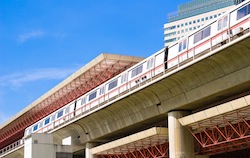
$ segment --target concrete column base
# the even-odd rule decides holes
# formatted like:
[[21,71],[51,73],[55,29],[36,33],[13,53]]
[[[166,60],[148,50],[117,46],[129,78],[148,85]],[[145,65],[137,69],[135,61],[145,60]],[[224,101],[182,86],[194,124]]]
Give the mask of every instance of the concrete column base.
[[90,142],[86,143],[85,154],[85,158],[94,158],[94,156],[91,152],[90,149],[94,147],[96,145],[93,143],[88,143]]
[[190,133],[186,128],[182,126],[178,120],[178,118],[180,118],[188,114],[188,112],[182,111],[174,111],[168,113],[168,120],[169,148],[169,154],[170,158],[195,158],[194,151],[194,139]]

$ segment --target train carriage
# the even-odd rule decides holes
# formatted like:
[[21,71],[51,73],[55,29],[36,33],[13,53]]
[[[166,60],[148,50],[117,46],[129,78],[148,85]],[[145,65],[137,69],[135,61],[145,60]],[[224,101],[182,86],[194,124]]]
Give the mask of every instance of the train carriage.
[[238,5],[233,9],[222,15],[216,19],[194,31],[188,35],[171,45],[158,51],[149,57],[99,86],[75,100],[66,105],[53,113],[25,129],[25,137],[32,133],[47,132],[51,129],[64,123],[74,117],[84,113],[88,113],[92,109],[102,105],[101,103],[106,102],[124,92],[131,89],[155,76],[165,72],[165,70],[170,71],[181,63],[182,64],[195,57],[201,55],[208,50],[213,50],[213,47],[217,47],[231,41],[236,36],[240,36],[244,31],[249,30],[250,24],[250,0],[248,0]]

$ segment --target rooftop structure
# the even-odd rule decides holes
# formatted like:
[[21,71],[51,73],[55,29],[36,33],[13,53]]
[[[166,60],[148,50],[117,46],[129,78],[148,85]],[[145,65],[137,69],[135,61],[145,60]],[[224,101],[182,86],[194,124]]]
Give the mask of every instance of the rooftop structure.
[[63,106],[84,94],[104,82],[128,68],[132,66],[142,60],[144,58],[119,55],[109,54],[102,54],[81,68],[76,72],[53,88],[36,100],[21,111],[9,120],[0,126],[0,148],[1,148],[23,137],[24,132],[25,128],[26,128],[42,118],[53,112]]

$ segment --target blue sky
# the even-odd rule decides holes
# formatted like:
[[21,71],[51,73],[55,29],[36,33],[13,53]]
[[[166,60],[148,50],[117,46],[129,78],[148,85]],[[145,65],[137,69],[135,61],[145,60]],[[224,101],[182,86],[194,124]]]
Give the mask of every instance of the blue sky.
[[49,90],[65,79],[71,74],[103,52],[118,54],[146,57],[152,54],[164,46],[163,39],[163,26],[167,21],[167,14],[177,10],[177,5],[186,2],[187,0],[172,1],[166,0],[0,0],[0,124],[1,124],[27,106]]

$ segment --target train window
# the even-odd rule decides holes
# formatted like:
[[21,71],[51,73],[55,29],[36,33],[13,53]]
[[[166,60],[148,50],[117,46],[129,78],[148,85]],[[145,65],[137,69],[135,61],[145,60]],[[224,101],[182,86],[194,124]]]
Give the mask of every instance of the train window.
[[150,69],[152,66],[153,68],[154,58],[152,58],[148,60],[147,63],[147,69]]
[[95,98],[96,98],[97,91],[94,92],[89,95],[89,101],[90,101]]
[[127,73],[126,73],[122,75],[121,78],[121,83],[122,83],[126,82],[127,78]]
[[132,70],[131,77],[132,78],[136,76],[141,73],[143,69],[143,65],[141,65]]
[[45,119],[44,124],[45,125],[49,124],[50,120],[50,116],[49,118]]
[[218,20],[218,31],[227,26],[228,21],[228,17],[226,16],[222,19]]
[[221,30],[222,28],[222,19],[218,20],[218,30]]
[[37,124],[33,126],[33,131],[36,131],[38,128],[38,124]]
[[59,111],[57,114],[57,118],[60,118],[63,114],[63,110]]
[[227,27],[228,21],[228,17],[226,15],[223,20],[223,27]]
[[182,42],[180,42],[179,45],[179,52],[182,51]]
[[55,120],[55,116],[54,114],[51,118],[51,122],[53,122]]
[[248,14],[250,13],[250,5],[248,5],[242,8],[237,11],[237,20],[241,19],[242,18]]
[[199,32],[194,35],[194,44],[207,37],[210,36],[211,32],[211,26],[209,26],[203,30]]
[[85,98],[82,98],[81,101],[81,105],[85,104]]
[[68,114],[70,109],[70,107],[67,107],[65,110],[65,114]]
[[99,95],[105,94],[104,93],[104,87],[102,87],[101,86]]
[[182,41],[179,43],[179,52],[180,52],[186,49],[187,47],[187,40],[186,39]]
[[39,124],[39,128],[42,128],[43,124],[43,122],[40,122]]
[[118,80],[119,79],[117,79],[113,81],[108,84],[108,90],[110,90],[117,86]]

